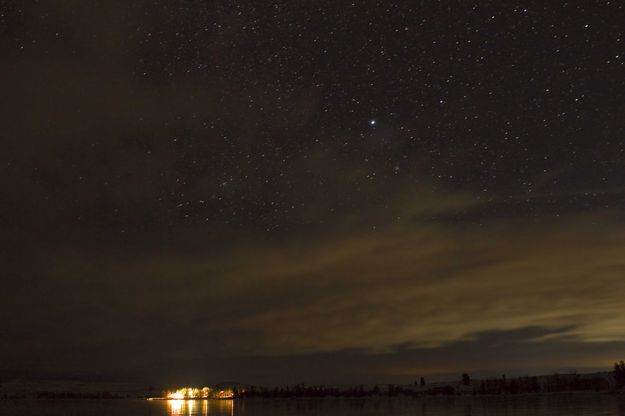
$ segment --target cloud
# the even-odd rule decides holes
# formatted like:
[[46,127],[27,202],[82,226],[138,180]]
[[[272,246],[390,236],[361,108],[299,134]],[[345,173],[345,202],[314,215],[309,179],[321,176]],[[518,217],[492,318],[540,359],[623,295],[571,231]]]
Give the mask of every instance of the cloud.
[[[569,327],[557,337],[573,337],[576,342],[624,341],[625,327],[619,318],[623,313],[621,276],[625,265],[621,233],[604,234],[606,230],[591,228],[596,217],[567,218],[557,224],[520,222],[513,225],[490,224],[486,229],[389,226],[386,230],[346,238],[334,236],[302,250],[299,256],[285,254],[278,262],[270,262],[271,254],[259,252],[247,270],[240,270],[237,276],[251,279],[244,287],[254,287],[253,296],[277,299],[226,325],[261,335],[254,345],[270,353],[329,351],[356,348],[382,350],[405,344],[415,346],[438,346],[471,338],[480,332],[513,330],[529,326],[549,328]],[[226,283],[234,280],[225,280],[226,293],[236,299],[236,287]]]
[[[600,343],[625,341],[622,273],[625,269],[624,234],[615,221],[612,228],[596,225],[611,223],[603,214],[566,217],[557,222],[521,218],[511,221],[494,221],[481,225],[392,220],[373,230],[369,228],[362,231],[329,227],[322,232],[261,244],[235,235],[219,250],[131,257],[106,258],[85,252],[63,253],[40,264],[47,279],[30,288],[32,298],[38,301],[48,293],[56,294],[53,300],[37,304],[21,318],[23,325],[46,332],[59,330],[58,349],[74,343],[103,350],[110,346],[137,342],[142,345],[156,345],[160,339],[169,339],[165,354],[191,357],[260,355],[277,356],[357,350],[373,353],[390,352],[398,348],[435,348],[476,339],[482,332],[513,331],[528,327],[544,328],[547,333],[527,339],[538,344],[560,339],[572,343]],[[422,205],[444,212],[447,204],[432,200]],[[42,312],[49,318],[41,321]]]

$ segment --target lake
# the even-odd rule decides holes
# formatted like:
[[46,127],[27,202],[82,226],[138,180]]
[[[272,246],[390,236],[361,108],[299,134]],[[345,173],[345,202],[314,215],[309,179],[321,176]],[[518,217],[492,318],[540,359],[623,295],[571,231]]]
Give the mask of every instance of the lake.
[[625,397],[595,394],[560,394],[555,395],[520,396],[506,397],[463,397],[441,398],[347,399],[302,399],[292,400],[250,399],[235,401],[201,400],[187,401],[150,401],[134,399],[106,400],[0,400],[0,415],[5,416],[183,416],[189,415],[210,416],[379,416],[385,415],[408,416],[500,416],[600,416],[625,415]]

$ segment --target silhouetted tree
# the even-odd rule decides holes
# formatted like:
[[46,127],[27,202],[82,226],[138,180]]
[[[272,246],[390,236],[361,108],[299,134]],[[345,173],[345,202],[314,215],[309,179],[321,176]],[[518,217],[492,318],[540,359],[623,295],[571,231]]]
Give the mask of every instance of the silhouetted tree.
[[531,378],[530,385],[530,392],[540,392],[541,388],[537,377],[535,376]]
[[462,376],[462,380],[461,380],[463,385],[468,386],[469,386],[471,382],[470,377],[467,373],[463,373]]
[[625,386],[625,363],[622,359],[620,362],[614,364],[614,371],[613,371],[616,382],[618,388],[621,388]]
[[420,377],[420,384],[421,386],[425,386],[426,385],[426,381],[425,381],[424,377]]

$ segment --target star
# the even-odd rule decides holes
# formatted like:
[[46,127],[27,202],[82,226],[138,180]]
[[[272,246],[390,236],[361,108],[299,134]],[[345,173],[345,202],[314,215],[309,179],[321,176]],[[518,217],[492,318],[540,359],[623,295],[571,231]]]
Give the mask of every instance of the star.
[[377,120],[373,119],[369,121],[369,123],[371,126],[375,126],[376,125],[376,121]]

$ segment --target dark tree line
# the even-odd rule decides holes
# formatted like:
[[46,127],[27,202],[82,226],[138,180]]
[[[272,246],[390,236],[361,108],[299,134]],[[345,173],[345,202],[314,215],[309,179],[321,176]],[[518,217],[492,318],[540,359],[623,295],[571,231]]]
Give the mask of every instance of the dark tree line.
[[303,384],[299,384],[294,386],[268,388],[258,387],[252,387],[244,391],[237,392],[236,397],[292,398],[305,397],[359,397],[382,396],[395,396],[404,392],[404,390],[401,386],[389,385],[385,385],[382,389],[377,385],[370,387],[363,385],[359,385],[341,389],[334,387],[328,387],[320,385],[307,386]]
[[[411,386],[405,386],[392,384],[370,387],[359,385],[346,388],[327,387],[322,385],[308,386],[301,384],[293,386],[269,388],[251,388],[244,391],[237,392],[237,397],[293,398],[304,397],[381,397],[439,395],[460,395],[464,394],[485,395],[508,395],[538,393],[547,393],[571,391],[607,391],[614,388],[614,384],[610,382],[609,374],[598,374],[594,376],[574,374],[556,374],[544,376],[529,376],[508,378],[504,376],[479,380],[473,380],[468,373],[463,373],[457,382],[448,384],[440,383],[428,386],[422,377]],[[617,388],[621,389],[625,387],[625,362],[621,361],[614,365],[613,376]]]
[[[460,395],[464,394],[485,395],[507,395],[537,393],[547,393],[571,391],[608,391],[616,389],[621,390],[625,389],[625,362],[621,360],[613,365],[613,372],[593,375],[567,374],[556,374],[545,376],[529,376],[510,378],[505,376],[476,380],[472,379],[468,373],[463,373],[455,384],[436,383],[428,386],[423,376],[412,385],[402,385],[390,384],[367,386],[362,384],[344,388],[299,384],[292,386],[268,388],[262,387],[251,387],[233,390],[236,398],[299,398],[348,397],[352,398],[409,396],[414,397],[429,395]],[[44,391],[33,394],[4,392],[0,391],[0,399],[27,397],[37,397],[43,399],[113,399],[129,397],[110,392],[94,393],[62,392],[50,392]],[[150,386],[150,395],[144,397],[152,397],[154,388]]]
[[506,379],[505,375],[500,378],[492,378],[480,381],[479,387],[474,389],[476,394],[515,394],[538,393],[548,393],[572,391],[605,391],[610,390],[610,381],[605,377],[600,375],[592,377],[575,374],[555,374],[551,375],[538,377],[534,376],[530,377],[521,377]]
[[499,378],[492,378],[481,380],[479,386],[473,391],[477,394],[509,394],[532,393],[536,393],[541,392],[541,387],[538,380],[538,377],[521,377],[508,379],[503,375]]

